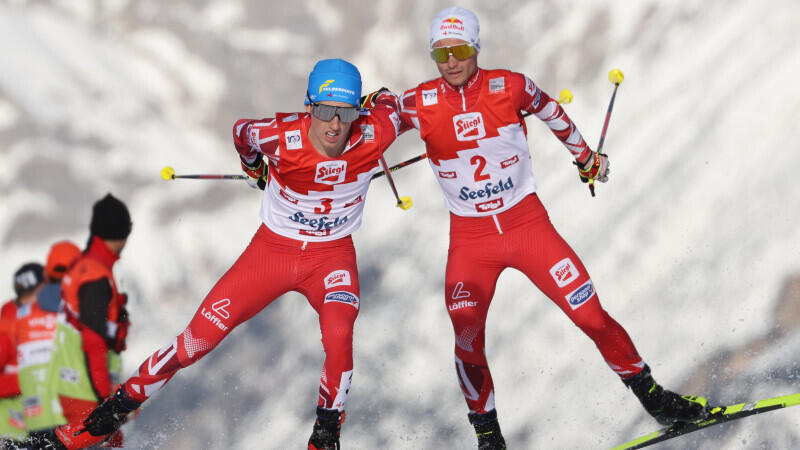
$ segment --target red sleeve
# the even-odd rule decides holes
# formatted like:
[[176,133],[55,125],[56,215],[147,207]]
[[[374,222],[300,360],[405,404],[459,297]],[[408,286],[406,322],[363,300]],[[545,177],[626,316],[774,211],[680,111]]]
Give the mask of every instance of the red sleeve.
[[107,358],[108,348],[105,339],[94,331],[86,327],[82,327],[81,333],[83,342],[82,349],[86,358],[87,366],[93,389],[99,400],[103,400],[111,394],[111,382],[107,365]]
[[16,323],[17,315],[17,309],[16,305],[13,300],[5,302],[0,309],[0,331],[4,331],[12,335]]
[[574,124],[559,103],[538,87],[531,79],[520,73],[512,73],[511,80],[512,97],[517,110],[533,114],[547,125],[551,131],[562,143],[576,159],[586,159],[591,150]]
[[400,119],[406,127],[419,129],[419,123],[417,118],[416,103],[416,94],[417,88],[405,91],[400,98]]
[[12,364],[15,358],[16,349],[12,340],[5,332],[0,332],[0,374],[0,398],[13,397],[20,394],[17,372],[3,373],[7,365]]
[[383,153],[390,146],[399,135],[410,129],[410,127],[402,122],[399,115],[400,105],[398,97],[389,91],[382,91],[375,99],[374,106],[371,110],[371,114],[380,124],[381,129],[385,131],[381,134],[381,141],[380,145]]
[[7,333],[0,331],[0,373],[4,369],[6,365],[13,364],[13,357],[16,350],[13,341]]
[[258,120],[250,119],[240,119],[234,124],[233,131],[234,146],[242,159],[248,162],[252,162],[256,158],[258,153],[260,153],[271,158],[276,156],[279,145],[279,130],[276,119],[262,119]]
[[20,395],[21,392],[19,386],[18,377],[18,373],[9,373],[7,374],[0,375],[0,398],[14,397]]

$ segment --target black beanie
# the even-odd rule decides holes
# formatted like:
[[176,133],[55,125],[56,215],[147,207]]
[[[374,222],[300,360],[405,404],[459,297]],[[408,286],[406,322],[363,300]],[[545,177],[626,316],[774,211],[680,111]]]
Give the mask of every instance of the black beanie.
[[127,238],[131,231],[132,225],[130,214],[125,204],[121,201],[110,194],[110,193],[94,204],[90,227],[90,234],[102,239],[113,240],[123,239]]
[[19,297],[29,292],[34,289],[44,281],[44,268],[41,264],[35,263],[27,263],[22,266],[14,273],[13,284],[16,295]]

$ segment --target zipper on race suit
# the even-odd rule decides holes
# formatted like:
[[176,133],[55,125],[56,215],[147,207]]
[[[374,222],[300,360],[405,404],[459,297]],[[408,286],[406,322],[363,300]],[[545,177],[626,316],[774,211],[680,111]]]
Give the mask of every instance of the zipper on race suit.
[[[459,92],[461,96],[462,104],[462,110],[466,112],[466,98],[464,94],[464,90],[463,85],[459,87]],[[492,218],[495,224],[499,234],[502,235],[503,231],[497,218],[497,215],[492,215]]]

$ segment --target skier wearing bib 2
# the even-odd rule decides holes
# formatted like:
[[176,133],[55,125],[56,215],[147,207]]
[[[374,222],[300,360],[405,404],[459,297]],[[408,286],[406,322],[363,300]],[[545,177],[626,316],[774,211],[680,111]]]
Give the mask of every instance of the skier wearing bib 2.
[[476,432],[480,449],[502,449],[506,446],[497,420],[493,384],[484,349],[486,317],[500,273],[508,266],[520,270],[546,295],[595,343],[606,362],[635,393],[649,413],[662,423],[696,420],[705,414],[704,399],[697,402],[665,390],[656,383],[625,330],[601,307],[595,287],[580,259],[554,228],[536,192],[523,113],[531,113],[544,122],[576,160],[580,177],[585,181],[607,181],[608,159],[590,149],[575,126],[558,103],[522,74],[509,71],[480,69],[476,63],[480,47],[478,18],[471,12],[457,6],[440,11],[433,19],[430,30],[430,52],[442,77],[421,84],[403,94],[401,100],[401,117],[405,127],[416,127],[426,144],[428,158],[450,211],[450,242],[445,279],[445,300],[455,333],[455,360],[458,379],[469,409],[468,417]]
[[358,271],[351,234],[359,227],[370,177],[379,170],[378,160],[396,137],[399,123],[397,97],[387,91],[374,96],[374,109],[367,111],[360,110],[361,77],[355,66],[338,58],[318,61],[309,77],[304,112],[277,115],[273,118],[256,120],[244,119],[236,122],[233,129],[234,144],[252,184],[264,189],[261,210],[262,223],[244,252],[209,292],[185,330],[171,342],[144,361],[136,373],[89,415],[82,424],[74,423],[58,429],[56,435],[65,448],[82,448],[101,441],[120,426],[127,415],[160,389],[180,370],[195,362],[216,347],[234,328],[251,318],[282,294],[292,291],[303,293],[319,316],[325,358],[320,381],[316,420],[308,445],[309,450],[338,449],[340,429],[353,371],[352,339],[354,322],[359,311],[360,299]]

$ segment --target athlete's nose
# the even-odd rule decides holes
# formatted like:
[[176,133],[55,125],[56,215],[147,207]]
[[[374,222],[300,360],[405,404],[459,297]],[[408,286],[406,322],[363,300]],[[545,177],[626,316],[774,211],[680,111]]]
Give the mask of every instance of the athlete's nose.
[[447,60],[448,68],[452,68],[451,69],[456,67],[459,61],[452,53],[448,56],[448,62]]
[[341,120],[338,115],[335,115],[331,121],[329,122],[331,130],[337,132],[341,130]]

